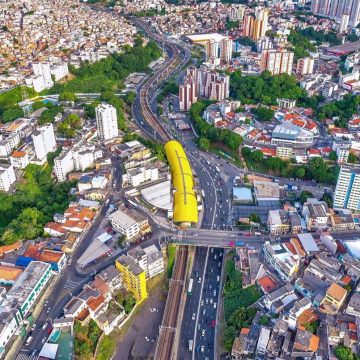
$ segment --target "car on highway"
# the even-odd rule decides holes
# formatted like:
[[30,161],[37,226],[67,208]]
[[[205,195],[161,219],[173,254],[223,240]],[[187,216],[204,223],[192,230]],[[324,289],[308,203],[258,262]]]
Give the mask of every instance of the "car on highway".
[[217,305],[217,303],[215,301],[213,305],[214,309],[216,309]]
[[33,338],[32,336],[29,336],[26,341],[25,344],[28,345],[32,342]]
[[198,279],[198,283],[201,283],[202,278],[200,276]]
[[195,313],[193,313],[192,316],[192,320],[195,320]]
[[203,329],[201,333],[201,336],[204,337],[205,337],[205,329]]
[[47,337],[43,337],[42,340],[43,345],[46,341]]
[[206,313],[206,309],[203,309],[202,314],[204,317]]
[[210,304],[213,304],[213,299],[211,297],[210,302]]
[[204,353],[205,348],[203,344],[200,349],[201,353]]
[[47,328],[48,324],[46,323],[44,323],[42,327],[42,330],[45,330]]
[[204,300],[201,300],[201,306],[205,305],[204,304]]
[[205,303],[208,304],[209,303],[209,299],[207,298],[206,297]]
[[213,292],[214,298],[216,295],[216,290],[214,290]]

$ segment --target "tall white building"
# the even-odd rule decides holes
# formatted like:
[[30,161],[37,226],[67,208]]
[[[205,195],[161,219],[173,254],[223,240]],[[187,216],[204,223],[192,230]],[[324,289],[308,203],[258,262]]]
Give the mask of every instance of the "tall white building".
[[261,71],[269,70],[273,74],[271,75],[276,75],[284,73],[291,75],[293,65],[294,53],[289,51],[268,50],[262,52],[261,57]]
[[75,149],[73,149],[73,156],[74,170],[77,170],[84,171],[88,168],[94,167],[95,165],[95,161],[103,156],[103,154],[102,150],[97,148],[93,145],[94,146],[83,146],[79,148]]
[[71,172],[75,169],[74,165],[73,156],[73,152],[74,151],[70,150],[69,151],[65,151],[58,156],[54,161],[54,168],[55,174],[59,182],[65,182],[67,178],[67,174]]
[[51,67],[51,73],[54,77],[55,81],[58,81],[62,79],[68,75],[69,73],[68,64],[66,63],[58,63],[60,64],[56,64]]
[[303,75],[312,74],[314,69],[314,58],[310,57],[305,57],[307,58],[301,58],[297,61],[297,65],[296,72],[298,75]]
[[34,145],[35,152],[37,159],[41,161],[46,157],[48,153],[56,150],[56,143],[53,126],[50,122],[49,124],[39,127],[33,132],[32,137]]
[[43,79],[45,88],[49,89],[50,88],[54,85],[52,78],[51,73],[50,63],[33,63],[33,67],[34,75],[39,76],[41,76]]
[[312,0],[311,6],[311,10],[314,14],[331,18],[341,25],[342,29],[348,24],[350,26],[355,26],[359,23],[360,19],[360,0]]
[[339,175],[336,187],[334,198],[334,208],[345,208],[350,210],[354,212],[359,212],[360,208],[360,171],[359,169],[342,166]]
[[0,157],[6,157],[10,155],[15,148],[19,145],[20,141],[20,134],[18,133],[11,133],[10,135],[6,136],[0,134]]
[[5,191],[5,192],[9,191],[12,184],[16,182],[16,178],[13,165],[5,164],[0,164],[0,191]]
[[104,141],[113,139],[118,136],[118,128],[117,115],[116,108],[111,105],[104,103],[97,105],[95,110],[96,114],[97,129],[98,133],[98,138]]
[[179,86],[179,107],[180,111],[186,111],[190,110],[191,105],[197,102],[198,96],[198,76],[199,78],[198,70],[194,67],[189,67],[186,71],[186,76],[183,82]]

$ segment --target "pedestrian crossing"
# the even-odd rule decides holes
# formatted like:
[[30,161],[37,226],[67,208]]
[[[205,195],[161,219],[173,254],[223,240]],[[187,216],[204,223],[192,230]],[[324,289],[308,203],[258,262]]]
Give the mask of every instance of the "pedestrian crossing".
[[66,295],[72,292],[73,290],[79,286],[79,283],[68,279],[66,282],[64,287],[61,293],[59,298],[63,298]]
[[17,357],[16,356],[16,360],[36,360],[36,356],[30,355],[23,353],[19,353]]

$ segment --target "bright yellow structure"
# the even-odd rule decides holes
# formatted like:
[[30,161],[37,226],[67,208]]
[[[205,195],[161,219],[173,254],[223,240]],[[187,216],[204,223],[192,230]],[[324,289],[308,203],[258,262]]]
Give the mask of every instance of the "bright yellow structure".
[[182,146],[179,142],[173,140],[165,143],[165,150],[172,174],[172,182],[175,189],[173,201],[173,219],[174,223],[182,227],[189,227],[193,224],[197,224],[198,220],[197,197],[194,188],[195,185],[189,161]]
[[122,273],[125,286],[127,290],[133,294],[137,301],[137,302],[141,302],[147,298],[148,296],[146,284],[146,275],[145,271],[140,268],[137,264],[126,255],[121,255],[116,261],[116,268]]

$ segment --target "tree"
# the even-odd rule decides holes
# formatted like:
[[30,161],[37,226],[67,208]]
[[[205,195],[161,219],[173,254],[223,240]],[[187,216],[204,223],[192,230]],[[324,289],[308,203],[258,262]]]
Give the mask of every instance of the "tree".
[[308,198],[312,198],[313,196],[314,195],[310,192],[306,190],[304,191],[302,191],[300,195],[300,202],[303,204],[308,201],[307,200]]
[[59,101],[75,102],[78,99],[76,95],[72,92],[71,92],[64,91],[59,94]]
[[202,137],[200,137],[198,141],[199,148],[202,150],[206,150],[205,151],[209,150],[210,146],[210,140],[206,138]]
[[260,224],[261,222],[260,216],[259,215],[255,213],[251,213],[249,216],[249,221],[255,223]]
[[127,91],[124,100],[127,105],[130,106],[135,103],[136,97],[136,93],[132,91]]
[[4,123],[12,121],[16,119],[24,116],[24,113],[22,109],[17,105],[15,106],[10,107],[3,112],[2,117],[2,122],[4,122]]
[[123,234],[119,236],[117,242],[118,246],[119,246],[121,247],[126,239],[126,235],[124,234]]
[[303,178],[305,175],[305,169],[302,167],[298,167],[297,169],[296,167],[295,173],[295,177],[298,178]]
[[335,151],[331,151],[329,155],[329,160],[333,161],[337,161],[338,157]]
[[251,109],[251,112],[256,116],[258,120],[263,121],[271,121],[274,117],[275,113],[272,109],[264,107],[258,107],[260,108],[255,108]]
[[350,348],[343,346],[337,346],[334,352],[336,357],[340,360],[354,360],[354,356]]
[[347,162],[353,164],[358,163],[359,159],[358,158],[355,154],[351,153],[349,153],[348,160]]
[[326,191],[321,199],[321,200],[326,202],[329,207],[329,208],[333,208],[333,198],[331,193],[327,192]]

